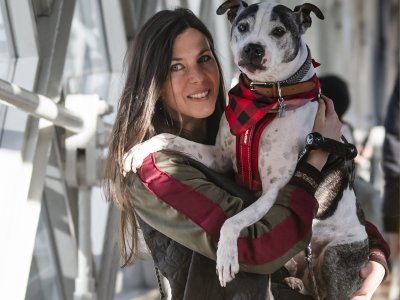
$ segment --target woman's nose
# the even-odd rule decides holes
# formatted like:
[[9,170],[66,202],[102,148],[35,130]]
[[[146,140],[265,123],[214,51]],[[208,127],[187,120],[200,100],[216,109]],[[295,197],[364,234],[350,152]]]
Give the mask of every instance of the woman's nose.
[[189,78],[191,82],[196,83],[203,82],[206,77],[205,71],[199,66],[194,67],[190,68],[189,74]]

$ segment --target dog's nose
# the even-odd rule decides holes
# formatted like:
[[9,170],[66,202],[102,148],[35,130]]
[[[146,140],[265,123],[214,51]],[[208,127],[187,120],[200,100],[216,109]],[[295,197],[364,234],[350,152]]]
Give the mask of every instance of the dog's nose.
[[264,49],[261,45],[257,44],[249,44],[245,46],[243,50],[245,55],[250,59],[261,58],[263,57],[265,53]]

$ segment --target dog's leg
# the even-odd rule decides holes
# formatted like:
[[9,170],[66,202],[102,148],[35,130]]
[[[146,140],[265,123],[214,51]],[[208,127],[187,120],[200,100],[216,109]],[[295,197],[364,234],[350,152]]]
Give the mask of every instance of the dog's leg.
[[217,251],[217,270],[221,286],[225,287],[227,283],[234,279],[235,275],[239,270],[238,255],[237,240],[242,229],[255,223],[270,209],[277,196],[280,186],[273,186],[268,192],[262,196],[254,203],[239,213],[226,220],[221,228]]
[[242,229],[253,224],[262,218],[273,205],[280,189],[288,182],[293,175],[297,162],[298,155],[301,149],[304,145],[304,137],[311,131],[312,125],[317,108],[317,104],[311,104],[302,107],[294,111],[288,111],[285,118],[276,118],[263,132],[260,140],[258,168],[261,177],[263,194],[257,201],[236,215],[226,220],[221,229],[221,233],[217,251],[217,269],[221,285],[225,286],[227,282],[231,281],[239,270],[237,240]]
[[124,172],[126,173],[131,171],[135,172],[140,167],[147,156],[152,153],[163,150],[171,150],[180,152],[198,161],[217,172],[224,173],[232,170],[233,156],[235,149],[235,138],[230,132],[228,124],[225,117],[222,117],[220,123],[220,128],[216,137],[216,145],[207,145],[194,142],[172,134],[164,133],[155,136],[150,139],[132,147],[124,156],[123,160]]
[[147,156],[152,153],[163,150],[173,150],[187,155],[218,172],[225,172],[232,169],[232,161],[229,155],[226,155],[219,145],[207,145],[193,142],[171,134],[166,133],[162,133],[146,141],[131,148],[125,155],[123,161],[124,171],[127,172],[131,171],[135,172],[140,167]]
[[[292,175],[296,164],[296,160],[285,166],[288,162],[282,159],[276,164],[277,170],[271,172],[272,179],[267,182],[263,182],[263,190],[267,191],[254,203],[242,211],[230,218],[226,220],[221,229],[220,239],[218,244],[217,255],[217,270],[221,286],[226,286],[227,282],[231,281],[239,270],[237,240],[242,229],[253,224],[262,218],[274,203],[279,191],[288,181]],[[278,161],[272,160],[276,163]],[[282,165],[279,164],[280,161]],[[283,175],[280,174],[281,171]]]
[[[332,191],[333,184],[328,175],[320,185],[316,193],[316,197],[320,205],[320,208],[317,215],[313,222],[313,236],[312,240],[314,273],[316,274],[319,292],[322,298],[327,294],[328,299],[349,299],[350,295],[359,289],[360,281],[359,272],[368,260],[368,237],[366,233],[365,228],[361,223],[361,219],[357,218],[357,212],[358,208],[354,192],[348,188],[344,190],[340,200],[336,206],[328,201],[328,197],[324,196],[321,189]],[[323,209],[324,213],[320,215],[320,209],[326,206],[334,206],[334,209]]]

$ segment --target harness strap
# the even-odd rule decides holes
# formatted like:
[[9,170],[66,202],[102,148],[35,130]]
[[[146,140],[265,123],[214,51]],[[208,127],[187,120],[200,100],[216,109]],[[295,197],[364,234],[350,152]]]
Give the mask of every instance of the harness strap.
[[244,187],[253,192],[257,192],[262,190],[262,186],[258,166],[258,153],[260,137],[264,129],[274,118],[277,114],[268,114],[254,126],[253,126],[241,134],[236,136],[236,156],[238,173],[236,175],[237,182]]

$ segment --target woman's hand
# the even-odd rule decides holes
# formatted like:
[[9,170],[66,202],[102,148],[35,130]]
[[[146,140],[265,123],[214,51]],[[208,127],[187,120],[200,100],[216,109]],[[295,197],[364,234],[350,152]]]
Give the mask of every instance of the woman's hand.
[[341,132],[342,124],[337,115],[335,111],[333,101],[327,97],[322,95],[318,102],[319,102],[319,106],[314,123],[313,132],[318,132],[324,137],[336,140],[340,140],[341,136]]
[[[314,123],[313,132],[318,132],[324,137],[336,140],[340,140],[341,136],[341,132],[342,124],[337,115],[334,108],[333,101],[325,96],[321,96],[319,100],[319,105],[318,109]],[[320,150],[312,150],[308,155],[307,162],[312,165],[317,169],[321,170],[325,164],[327,160],[329,155],[327,152]]]
[[382,265],[377,262],[373,261],[369,261],[367,265],[360,271],[360,276],[363,281],[361,288],[352,296],[351,300],[367,300],[371,299],[371,298],[383,279],[385,274],[385,269]]

